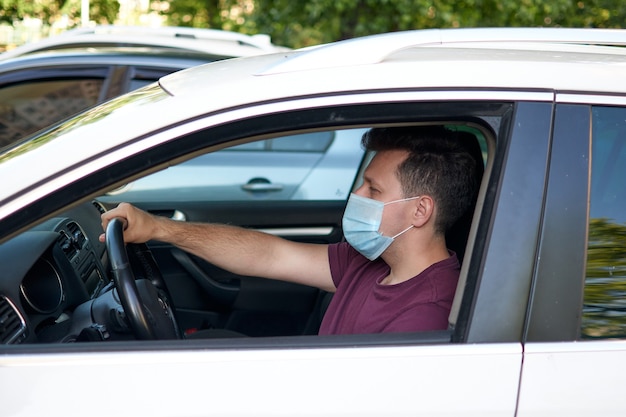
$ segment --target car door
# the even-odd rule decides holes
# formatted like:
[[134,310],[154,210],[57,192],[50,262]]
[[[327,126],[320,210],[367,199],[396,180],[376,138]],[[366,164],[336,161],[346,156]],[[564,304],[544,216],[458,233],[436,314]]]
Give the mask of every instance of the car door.
[[626,334],[623,293],[626,265],[624,234],[626,194],[623,183],[626,173],[626,100],[614,98],[564,94],[558,97],[563,103],[557,109],[550,168],[550,177],[540,260],[536,272],[534,302],[528,326],[520,394],[519,415],[621,415],[624,404],[619,387],[626,385],[626,344],[623,339]]
[[[220,383],[227,375],[242,375],[236,386],[243,392],[254,392],[244,405],[231,396],[222,396],[211,403],[211,409],[217,412],[235,409],[244,414],[254,407],[255,413],[296,412],[306,400],[307,394],[301,391],[302,383],[285,393],[274,394],[258,385],[267,385],[266,376],[280,370],[272,384],[305,378],[307,389],[324,388],[323,400],[306,406],[313,413],[375,412],[391,415],[398,410],[420,410],[427,416],[438,410],[443,413],[467,415],[511,415],[515,412],[522,359],[521,337],[530,288],[530,272],[535,254],[541,209],[552,108],[551,103],[482,102],[455,104],[401,102],[394,106],[386,95],[385,102],[356,107],[348,106],[318,109],[304,113],[279,115],[248,121],[253,128],[249,136],[264,136],[257,126],[285,126],[293,135],[293,128],[287,120],[296,119],[309,129],[319,120],[326,120],[329,113],[345,115],[343,129],[353,124],[361,125],[376,113],[376,122],[399,123],[410,121],[447,120],[486,126],[492,140],[485,152],[489,154],[489,176],[483,186],[483,217],[488,220],[479,226],[471,255],[464,264],[467,292],[460,294],[460,307],[452,322],[455,331],[420,335],[333,337],[260,340],[257,349],[248,340],[240,342],[253,352],[232,355],[230,347],[243,346],[232,340],[216,340],[208,345],[231,352],[223,357],[218,352],[208,363],[194,354],[195,376],[209,372],[220,377],[203,387],[221,392]],[[329,201],[197,202],[142,202],[141,207],[155,213],[180,214],[184,219],[226,222],[264,229],[332,225],[336,239],[340,238],[340,218],[345,200],[336,204],[334,214],[325,220],[320,217]],[[170,281],[175,305],[207,295],[193,283],[192,275],[177,265],[176,249],[155,242],[151,246]],[[260,318],[269,305],[286,306],[278,302],[281,292],[267,297],[273,290],[260,288],[276,284],[255,279],[257,289],[242,290],[248,278],[225,275],[217,284],[235,284],[233,306],[238,305],[240,298],[250,301],[244,322],[255,323],[254,316]],[[216,295],[200,304],[177,309],[177,313],[212,317]],[[377,400],[363,397],[362,393],[371,391],[374,386],[394,401],[388,410]],[[411,375],[409,384],[379,385],[379,381],[398,381],[406,374]],[[196,132],[200,143],[200,136],[220,137],[218,131]],[[507,261],[510,252],[524,257],[513,264]],[[211,272],[211,267],[192,257],[196,266]],[[324,241],[324,237],[295,235],[291,237]],[[504,156],[510,153],[517,155],[516,163],[508,163]],[[511,217],[509,210],[517,211],[525,206],[519,217]],[[294,291],[284,290],[289,299],[298,299]],[[246,121],[238,121],[238,129],[247,130]],[[261,331],[261,324],[254,324],[252,328]],[[538,96],[549,101],[552,95]],[[273,301],[263,306],[263,298]],[[521,239],[510,239],[512,232]]]
[[[86,410],[93,403],[94,393],[115,393],[96,407],[95,415],[109,415],[119,409],[134,415],[300,415],[477,415],[511,416],[515,414],[522,362],[522,331],[529,301],[532,261],[536,255],[552,109],[551,93],[464,91],[460,102],[456,91],[420,92],[384,92],[369,95],[365,106],[363,97],[343,93],[329,104],[326,97],[253,106],[243,118],[237,110],[214,115],[148,138],[144,151],[113,162],[96,175],[79,179],[72,185],[87,194],[106,183],[120,183],[156,166],[164,167],[187,156],[223,147],[225,143],[267,138],[287,133],[418,123],[444,123],[478,131],[486,138],[486,168],[461,271],[462,279],[450,318],[450,329],[433,332],[365,335],[228,338],[104,344],[99,347],[65,346],[54,350],[19,347],[19,355],[4,356],[0,363],[3,381],[9,381],[16,394],[5,407],[13,413],[28,403],[29,411],[43,411],[43,406],[66,392],[62,388],[86,375],[97,375],[97,384],[72,384],[73,409]],[[204,202],[167,201],[142,203],[144,209],[188,221],[209,220],[290,232],[292,237],[323,241],[341,239],[339,224],[345,200]],[[215,302],[199,285],[175,255],[177,249],[163,244],[150,243],[170,287],[176,311],[186,323],[221,312]],[[217,286],[229,291],[229,284],[244,286],[241,278],[228,276]],[[266,291],[257,291],[253,298],[263,304]],[[330,230],[321,236],[307,232],[310,228]],[[30,401],[29,392],[43,393],[36,401]],[[199,297],[199,305],[185,305],[186,297],[193,301]],[[197,268],[211,268],[193,259]],[[511,153],[517,156],[512,164],[506,159]],[[144,146],[139,138],[133,145]]]

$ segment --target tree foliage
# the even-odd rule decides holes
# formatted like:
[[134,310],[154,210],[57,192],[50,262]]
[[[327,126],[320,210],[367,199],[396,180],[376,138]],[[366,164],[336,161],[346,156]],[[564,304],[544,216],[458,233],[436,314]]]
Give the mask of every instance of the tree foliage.
[[[626,21],[626,3],[616,0],[385,0],[309,0],[302,2],[287,0],[177,0],[170,2],[171,7],[167,14],[170,24],[176,25],[213,27],[241,31],[247,33],[268,33],[276,43],[294,47],[298,47],[384,32],[415,29],[461,27],[555,27],[560,26],[618,28]],[[208,13],[210,17],[194,18]],[[223,12],[215,13],[216,8]]]
[[[414,29],[461,27],[554,27],[558,26],[577,27],[620,28],[626,21],[626,2],[619,0],[308,0],[304,1],[282,0],[151,0],[152,9],[163,15],[168,25],[212,28],[238,31],[251,34],[268,33],[276,43],[292,47],[305,46],[378,33]],[[80,0],[0,0],[0,21],[11,22],[29,17],[39,18],[50,23],[64,15],[77,26],[80,18]],[[98,23],[114,23],[120,6],[119,0],[90,0],[90,19]]]
[[166,7],[160,7],[170,24],[176,26],[183,26],[213,28],[220,29],[227,23],[227,19],[222,19],[222,11],[226,11],[231,7],[233,2],[220,0],[176,0],[167,2]]
[[[33,0],[29,1],[17,0],[0,0],[0,22],[12,24],[16,21],[32,18],[39,19],[49,24],[63,17],[67,17],[70,21],[70,25],[77,25],[80,23],[81,5],[81,0]],[[98,23],[105,24],[114,22],[120,8],[120,3],[116,0],[90,0],[90,19]]]

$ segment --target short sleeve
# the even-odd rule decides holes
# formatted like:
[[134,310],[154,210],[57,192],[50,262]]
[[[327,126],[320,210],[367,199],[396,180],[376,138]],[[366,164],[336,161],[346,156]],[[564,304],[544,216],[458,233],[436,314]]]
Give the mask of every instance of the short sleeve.
[[331,275],[336,288],[338,287],[341,280],[352,261],[356,258],[360,256],[358,252],[351,247],[347,242],[343,242],[339,243],[328,245],[328,252]]

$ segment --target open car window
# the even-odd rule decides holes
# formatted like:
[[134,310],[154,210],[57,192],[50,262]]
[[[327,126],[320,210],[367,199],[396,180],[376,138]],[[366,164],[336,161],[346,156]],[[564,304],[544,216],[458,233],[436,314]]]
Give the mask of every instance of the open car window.
[[212,201],[296,201],[323,200],[346,201],[363,159],[364,151],[361,146],[361,138],[366,129],[344,129],[289,135],[241,144],[203,155],[125,185],[108,193],[100,199],[108,203],[124,201],[134,203],[161,201],[207,202]]
[[[111,290],[112,282],[107,249],[97,238],[100,233],[99,214],[121,202],[130,202],[152,213],[181,221],[225,223],[255,229],[299,242],[333,244],[343,241],[341,221],[348,195],[360,184],[362,172],[369,160],[361,146],[361,137],[368,128],[360,127],[281,135],[224,148],[192,158],[114,189],[81,208],[66,212],[38,226],[36,230],[48,232],[51,236],[41,244],[41,251],[34,254],[32,269],[18,286],[26,313],[22,320],[28,325],[20,336],[24,342],[73,341],[104,337],[100,332],[106,330],[106,340],[133,338],[129,331],[109,323],[102,325],[102,329],[79,329],[73,317]],[[148,246],[161,270],[183,338],[196,339],[217,334],[226,339],[235,334],[254,338],[284,336],[316,336],[331,294],[307,286],[233,274],[173,246],[151,241]],[[476,143],[476,158],[480,161],[481,174],[491,170],[488,154],[494,147],[493,127],[485,122],[456,122],[452,120],[445,127],[471,133]],[[463,260],[474,215],[472,211],[448,237],[449,246]],[[14,256],[22,247],[21,239],[4,246],[13,247],[6,256]],[[441,336],[425,335],[427,339],[438,337],[449,340],[451,335],[446,330]],[[74,311],[65,317],[60,327],[58,314],[64,311]],[[286,192],[283,198],[266,197],[268,193]],[[280,190],[271,190],[278,183],[290,186]]]

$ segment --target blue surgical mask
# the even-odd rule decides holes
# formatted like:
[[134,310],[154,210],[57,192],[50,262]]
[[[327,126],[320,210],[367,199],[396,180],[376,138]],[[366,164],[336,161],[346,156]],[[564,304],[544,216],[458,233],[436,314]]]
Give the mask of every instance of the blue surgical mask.
[[360,196],[355,194],[351,194],[344,213],[342,223],[345,238],[351,246],[364,256],[370,260],[375,260],[390,246],[394,239],[412,228],[412,225],[394,236],[390,237],[384,236],[379,232],[379,230],[385,205],[419,198],[419,196],[397,200],[385,203],[372,199]]

